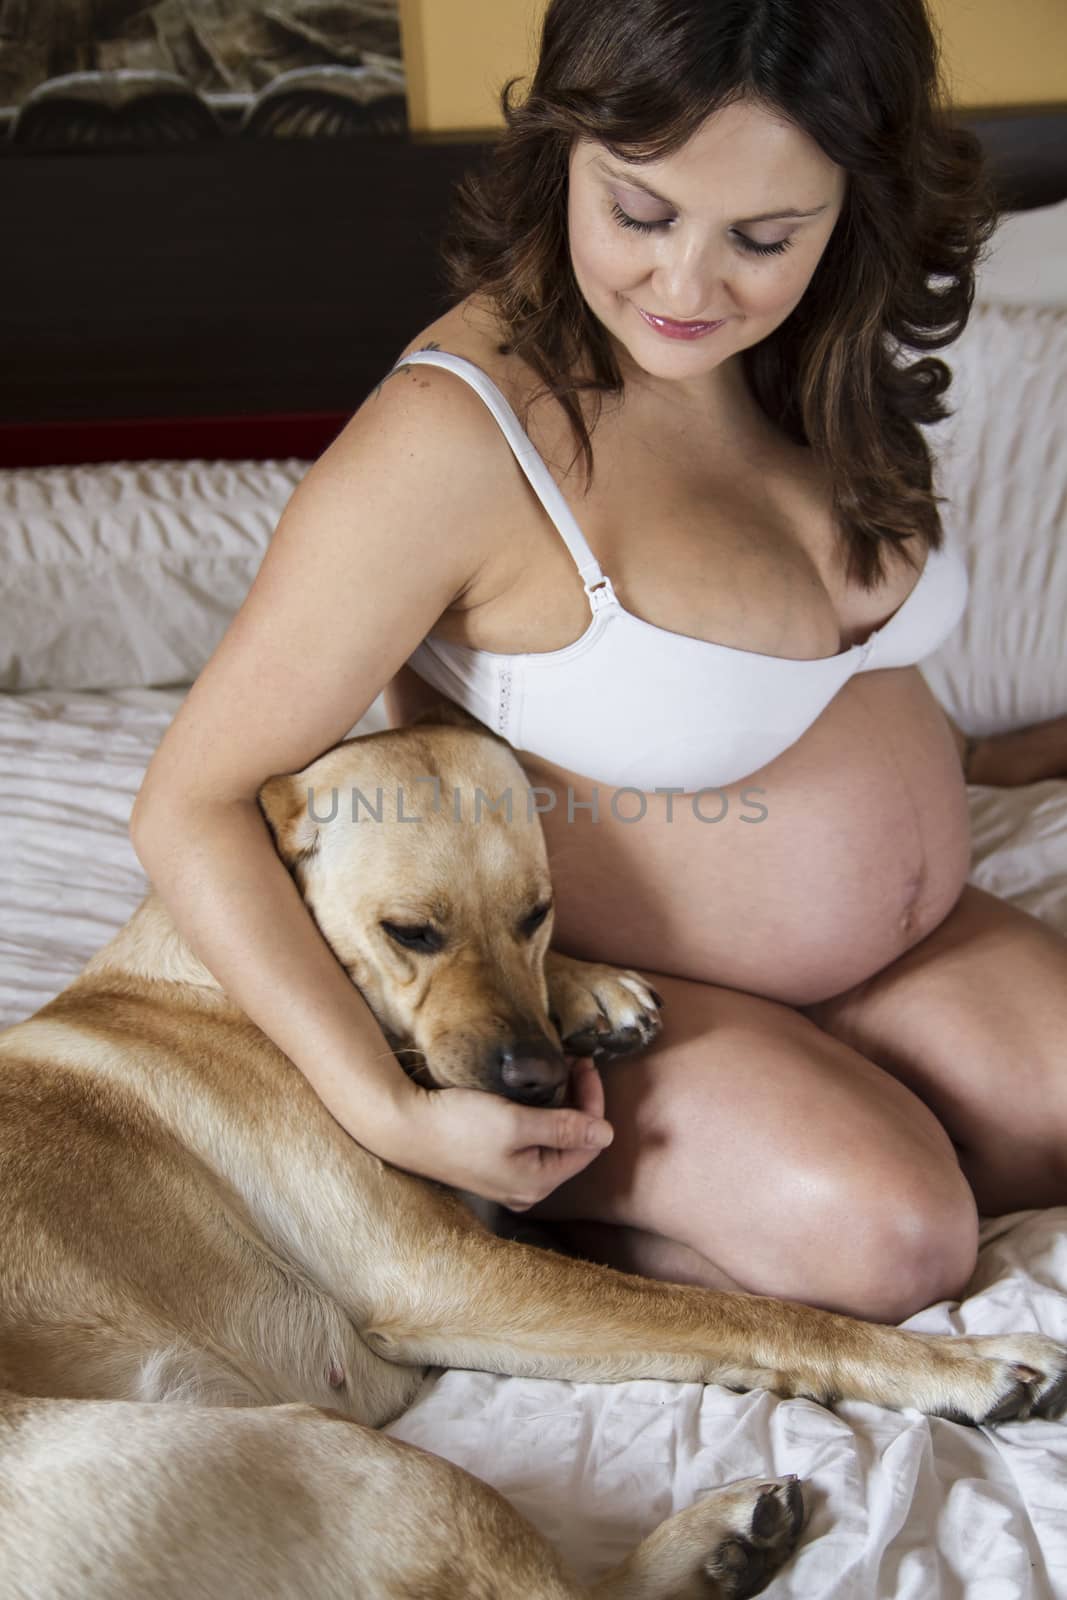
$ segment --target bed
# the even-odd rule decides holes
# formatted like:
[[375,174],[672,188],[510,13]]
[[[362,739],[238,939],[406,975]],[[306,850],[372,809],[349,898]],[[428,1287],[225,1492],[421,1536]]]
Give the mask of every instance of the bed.
[[[134,910],[147,886],[127,836],[128,811],[151,753],[248,587],[277,519],[308,461],[292,454],[276,459],[60,460],[0,470],[0,1027],[28,1015],[61,989]],[[1067,1595],[1067,1424],[1041,1421],[983,1430],[852,1402],[829,1411],[803,1400],[658,1381],[599,1385],[432,1371],[411,1408],[387,1431],[445,1456],[497,1486],[555,1543],[582,1577],[595,1577],[665,1516],[690,1504],[702,1488],[754,1473],[799,1473],[809,1484],[810,1517],[800,1550],[766,1592],[811,1600],[1036,1600]],[[937,698],[968,733],[984,734],[1055,716],[1067,706],[1067,199],[1008,216],[984,270],[972,324],[947,357],[957,373],[956,414],[933,432],[946,533],[966,550],[972,600],[962,624],[922,669]],[[927,1333],[1039,1331],[1067,1342],[1067,1208],[984,1219],[978,1269],[963,1301],[929,1307],[904,1325]],[[1051,780],[1012,790],[969,788],[974,850],[970,881],[1012,901],[1067,935],[1067,782]],[[352,733],[387,725],[380,699]]]

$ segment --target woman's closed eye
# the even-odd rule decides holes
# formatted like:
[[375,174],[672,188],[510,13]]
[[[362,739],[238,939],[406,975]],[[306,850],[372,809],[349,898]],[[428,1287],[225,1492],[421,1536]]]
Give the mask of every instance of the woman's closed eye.
[[[639,221],[625,213],[616,201],[612,203],[612,213],[619,226],[649,233],[661,230],[669,226],[671,219],[665,219],[654,222]],[[739,246],[747,252],[760,255],[781,254],[792,245],[792,239],[788,238],[771,244],[761,244],[742,234],[735,234],[734,237]]]

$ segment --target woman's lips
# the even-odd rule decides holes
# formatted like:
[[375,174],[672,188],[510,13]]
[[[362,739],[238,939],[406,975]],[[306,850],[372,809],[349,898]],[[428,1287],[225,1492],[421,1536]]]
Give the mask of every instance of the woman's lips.
[[712,322],[680,323],[656,316],[636,306],[643,319],[653,328],[662,335],[669,338],[688,340],[704,337],[724,325],[727,319]]

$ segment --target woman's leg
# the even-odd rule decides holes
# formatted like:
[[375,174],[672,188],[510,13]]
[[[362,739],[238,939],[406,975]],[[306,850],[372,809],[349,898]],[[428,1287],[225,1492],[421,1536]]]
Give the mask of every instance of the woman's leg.
[[1033,915],[973,885],[967,885],[949,915],[926,937],[870,979],[832,999],[802,1010],[819,1026],[890,1073],[928,1104],[951,1134],[981,1214],[991,1216],[1019,1209],[1067,1204],[1067,937]]
[[724,1290],[745,1292],[745,1287],[690,1247],[643,1229],[591,1221],[570,1220],[539,1224],[545,1231],[539,1243],[557,1248],[584,1259],[612,1266],[618,1270],[672,1283]]
[[[663,1033],[648,1052],[603,1067],[607,1116],[615,1128],[615,1142],[588,1167],[525,1215],[562,1223],[563,1241],[583,1254],[650,1276],[772,1295],[883,1322],[899,1322],[924,1305],[960,1294],[973,1272],[977,1251],[977,1212],[950,1138],[925,1105],[897,1080],[791,1007],[743,992],[651,972],[665,1003]],[[608,1232],[576,1224],[610,1224]]]

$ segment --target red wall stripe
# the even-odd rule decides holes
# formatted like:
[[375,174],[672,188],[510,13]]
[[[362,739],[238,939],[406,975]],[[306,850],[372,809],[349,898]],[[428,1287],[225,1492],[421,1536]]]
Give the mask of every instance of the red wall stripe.
[[339,434],[348,420],[348,413],[318,412],[209,417],[143,418],[104,421],[82,420],[42,423],[0,423],[0,468],[158,459],[268,460],[288,457],[315,460]]

